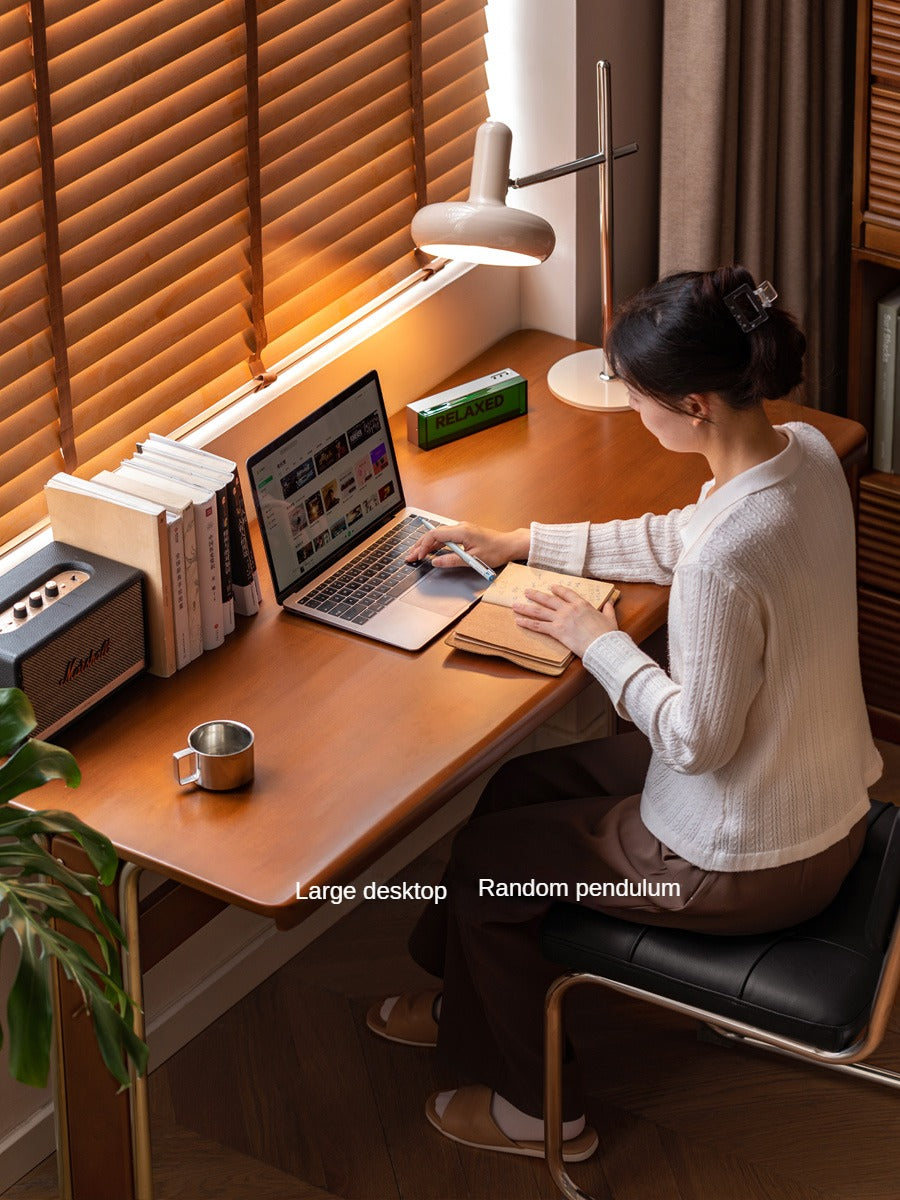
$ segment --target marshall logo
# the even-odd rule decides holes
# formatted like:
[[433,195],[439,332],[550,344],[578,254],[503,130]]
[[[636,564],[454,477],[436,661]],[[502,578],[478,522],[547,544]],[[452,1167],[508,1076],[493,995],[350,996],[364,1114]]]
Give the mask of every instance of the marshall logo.
[[108,654],[111,648],[111,640],[107,637],[98,647],[90,651],[86,656],[81,658],[75,657],[68,662],[62,677],[59,681],[59,687],[73,680]]

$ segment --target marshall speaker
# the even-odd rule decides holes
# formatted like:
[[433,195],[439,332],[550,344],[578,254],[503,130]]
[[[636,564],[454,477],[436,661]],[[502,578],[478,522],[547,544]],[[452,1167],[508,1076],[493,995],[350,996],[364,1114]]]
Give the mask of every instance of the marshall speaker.
[[0,577],[0,686],[20,688],[28,696],[38,721],[35,736],[47,738],[143,669],[146,661],[142,572],[114,561],[55,541]]

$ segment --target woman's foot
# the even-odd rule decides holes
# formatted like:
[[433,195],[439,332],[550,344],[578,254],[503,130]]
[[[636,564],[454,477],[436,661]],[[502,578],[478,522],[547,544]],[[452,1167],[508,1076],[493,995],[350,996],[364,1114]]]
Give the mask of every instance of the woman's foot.
[[366,1019],[367,1027],[378,1036],[395,1043],[424,1047],[436,1046],[441,1003],[441,992],[435,988],[416,993],[408,993],[376,1003],[369,1009]]
[[[446,1137],[469,1146],[534,1157],[544,1157],[544,1122],[523,1112],[482,1084],[464,1086],[454,1091],[434,1094],[427,1102],[426,1115],[430,1123]],[[567,1162],[583,1161],[595,1152],[598,1142],[595,1131],[587,1127],[583,1116],[563,1124],[563,1159]]]

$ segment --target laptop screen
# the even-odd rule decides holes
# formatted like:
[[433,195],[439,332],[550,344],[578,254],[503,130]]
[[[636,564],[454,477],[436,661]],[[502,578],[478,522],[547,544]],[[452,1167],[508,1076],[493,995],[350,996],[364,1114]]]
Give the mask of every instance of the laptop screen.
[[256,509],[278,599],[304,586],[403,508],[404,499],[377,373],[372,371],[249,458],[247,465]]

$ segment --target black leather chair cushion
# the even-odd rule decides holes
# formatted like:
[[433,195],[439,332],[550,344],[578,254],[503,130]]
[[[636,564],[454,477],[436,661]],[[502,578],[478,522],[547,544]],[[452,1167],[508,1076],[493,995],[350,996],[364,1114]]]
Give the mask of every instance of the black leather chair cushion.
[[818,916],[797,926],[766,935],[727,937],[700,934],[627,922],[566,902],[552,906],[545,920],[541,939],[546,956],[571,971],[596,974],[744,1022],[827,1051],[841,1051],[854,1043],[865,1028],[900,899],[900,809],[873,801],[863,852],[832,904]]

